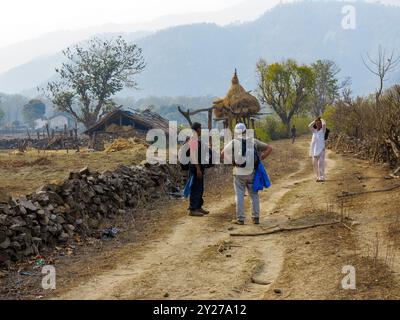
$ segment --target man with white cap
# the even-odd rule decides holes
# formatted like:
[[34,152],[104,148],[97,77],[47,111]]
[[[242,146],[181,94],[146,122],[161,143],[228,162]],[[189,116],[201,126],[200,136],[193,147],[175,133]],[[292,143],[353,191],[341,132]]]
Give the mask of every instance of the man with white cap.
[[245,220],[244,207],[244,199],[246,188],[250,197],[252,205],[252,220],[254,224],[259,224],[260,214],[259,194],[253,190],[253,184],[256,166],[258,165],[258,161],[264,160],[266,158],[271,154],[272,148],[268,145],[254,138],[254,131],[253,135],[247,134],[246,126],[242,123],[238,123],[235,128],[234,139],[226,145],[221,154],[224,159],[224,163],[232,163],[234,166],[233,172],[234,178],[234,185],[236,196],[236,217],[235,224],[243,225]]

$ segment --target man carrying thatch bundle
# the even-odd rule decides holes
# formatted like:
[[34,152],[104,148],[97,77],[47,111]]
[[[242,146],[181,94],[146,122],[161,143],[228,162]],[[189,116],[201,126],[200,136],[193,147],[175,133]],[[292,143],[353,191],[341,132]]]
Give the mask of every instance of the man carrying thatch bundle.
[[[242,123],[238,123],[235,128],[235,138],[225,146],[220,156],[225,159],[225,163],[230,162],[234,164],[233,174],[234,176],[234,185],[236,196],[236,224],[243,225],[245,220],[244,207],[244,195],[247,188],[252,204],[252,220],[254,224],[259,224],[260,214],[260,207],[258,191],[270,185],[268,177],[262,164],[262,160],[266,159],[272,152],[272,148],[268,145],[256,139],[246,137],[246,126]],[[240,163],[236,161],[238,152],[245,161]]]

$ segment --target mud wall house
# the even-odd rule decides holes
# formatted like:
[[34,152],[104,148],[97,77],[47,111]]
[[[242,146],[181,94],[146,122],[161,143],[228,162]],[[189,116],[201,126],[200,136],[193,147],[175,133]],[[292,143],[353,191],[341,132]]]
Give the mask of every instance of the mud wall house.
[[52,130],[64,130],[64,128],[71,129],[76,127],[76,123],[74,119],[70,116],[67,114],[56,114],[49,118],[48,121],[49,128]]
[[147,132],[152,129],[162,129],[167,135],[169,126],[168,120],[167,120],[158,114],[149,110],[140,111],[133,112],[119,109],[108,113],[101,118],[97,123],[82,133],[88,135],[93,143],[97,140],[111,140],[118,137],[125,137],[123,138],[135,137],[145,139]]
[[34,122],[34,126],[35,130],[40,130],[45,128],[47,123],[48,123],[48,120],[44,119],[36,119]]

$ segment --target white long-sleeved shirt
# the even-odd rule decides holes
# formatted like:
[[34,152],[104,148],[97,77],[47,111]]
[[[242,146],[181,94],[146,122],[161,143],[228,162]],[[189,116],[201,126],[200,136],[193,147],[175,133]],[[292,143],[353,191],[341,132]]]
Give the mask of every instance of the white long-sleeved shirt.
[[310,156],[313,157],[318,157],[325,149],[325,139],[326,125],[325,121],[321,119],[322,125],[322,129],[318,130],[314,128],[315,122],[315,121],[311,122],[308,127],[309,127],[313,134],[310,146]]

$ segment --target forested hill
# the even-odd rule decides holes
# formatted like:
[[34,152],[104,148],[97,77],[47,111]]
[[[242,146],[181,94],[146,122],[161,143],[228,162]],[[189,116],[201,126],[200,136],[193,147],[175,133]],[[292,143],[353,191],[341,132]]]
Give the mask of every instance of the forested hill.
[[[356,28],[348,30],[342,28],[344,2],[301,2],[291,4],[280,5],[269,11],[255,21],[243,24],[220,27],[214,24],[196,24],[166,29],[140,39],[138,43],[142,47],[147,63],[147,69],[138,79],[141,90],[134,92],[123,91],[124,95],[133,95],[140,97],[151,95],[164,96],[175,96],[182,95],[203,96],[207,95],[220,96],[226,93],[234,68],[238,69],[240,80],[250,90],[256,86],[255,63],[261,56],[269,62],[278,61],[291,57],[306,63],[319,59],[333,59],[341,68],[343,77],[348,76],[352,78],[354,93],[368,93],[374,90],[377,80],[365,69],[361,57],[369,51],[373,56],[380,44],[389,51],[395,48],[400,48],[400,7],[355,2],[349,3],[356,8]],[[11,92],[19,92],[33,88],[51,78],[54,64],[60,60],[54,56],[49,56],[15,68],[0,76],[0,91]],[[400,74],[393,74],[390,81],[400,80]]]

